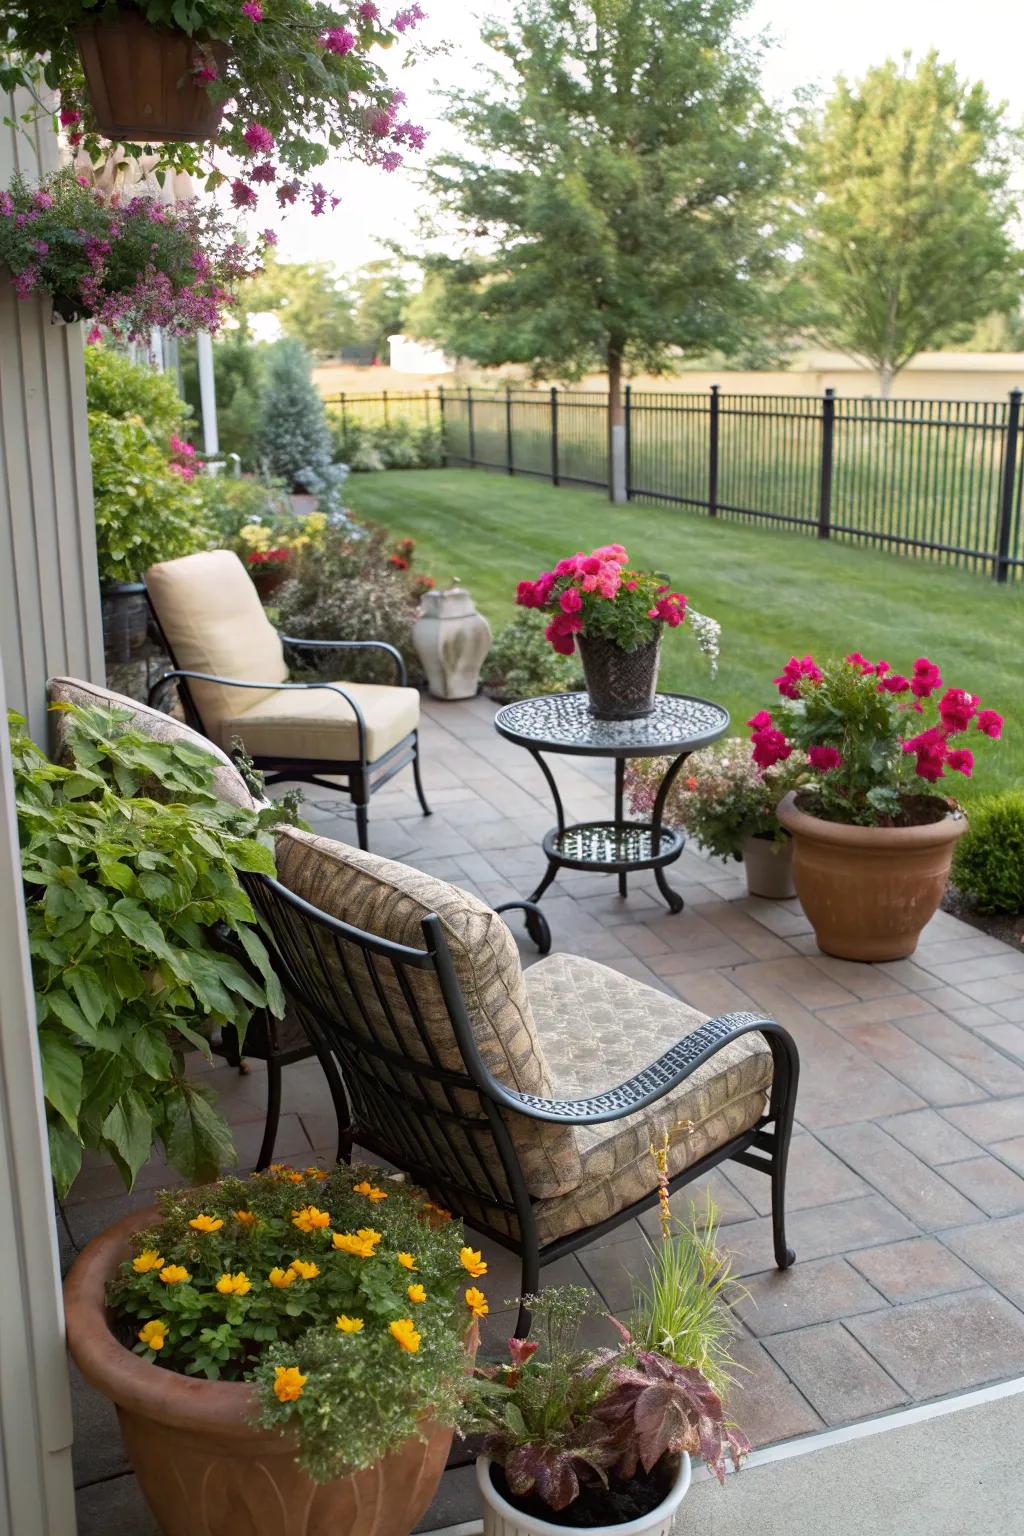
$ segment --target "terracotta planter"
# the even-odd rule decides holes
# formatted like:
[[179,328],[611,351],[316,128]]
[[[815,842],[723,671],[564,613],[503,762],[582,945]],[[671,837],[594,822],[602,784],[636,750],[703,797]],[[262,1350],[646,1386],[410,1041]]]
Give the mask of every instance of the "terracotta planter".
[[414,1437],[367,1471],[326,1484],[315,1484],[294,1462],[295,1447],[290,1438],[251,1427],[254,1393],[249,1385],[189,1378],[147,1362],[121,1345],[110,1330],[104,1302],[105,1285],[129,1253],[131,1233],[159,1219],[156,1207],[130,1214],[86,1245],[66,1279],[64,1291],[69,1351],[87,1380],[116,1405],[126,1448],[148,1504],[166,1536],[387,1536],[408,1536],[435,1495],[451,1446],[452,1430],[438,1427],[423,1442]]
[[793,838],[795,890],[813,927],[819,948],[827,954],[855,961],[879,962],[907,957],[916,947],[921,931],[937,909],[947,883],[955,844],[969,824],[961,812],[951,813],[936,823],[905,828],[872,828],[828,822],[798,810],[792,792],[779,804],[779,820]]
[[227,62],[228,46],[222,41],[198,42],[181,30],[152,26],[138,12],[127,10],[112,17],[78,25],[74,34],[98,131],[106,137],[121,142],[204,141],[216,134],[224,107],[214,101],[194,73],[197,61],[205,54],[211,55],[220,74]]
[[792,899],[796,894],[793,870],[793,846],[791,838],[778,843],[774,838],[750,837],[743,843],[742,854],[749,895],[774,900]]
[[661,643],[660,637],[627,652],[613,641],[600,636],[586,636],[581,634],[576,637],[592,714],[600,719],[634,719],[649,715],[654,710]]

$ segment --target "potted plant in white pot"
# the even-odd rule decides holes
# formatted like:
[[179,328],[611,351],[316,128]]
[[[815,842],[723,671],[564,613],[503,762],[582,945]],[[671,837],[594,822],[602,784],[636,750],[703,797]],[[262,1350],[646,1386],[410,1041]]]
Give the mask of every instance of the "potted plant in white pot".
[[686,596],[673,590],[662,574],[632,569],[626,550],[618,543],[563,558],[533,581],[519,581],[515,601],[522,607],[539,609],[551,615],[544,634],[557,653],[570,656],[578,649],[593,715],[601,719],[636,719],[654,710],[663,627],[674,629],[686,624],[715,671],[721,630],[717,622],[690,609]]
[[761,710],[751,721],[754,762],[771,771],[798,749],[806,752],[810,773],[808,781],[781,801],[778,820],[794,840],[794,872],[798,895],[824,952],[846,959],[872,962],[898,959],[910,955],[945,891],[955,844],[968,825],[957,801],[937,787],[949,772],[971,778],[974,765],[973,745],[1001,736],[1003,718],[966,690],[944,686],[939,667],[924,656],[917,659],[909,676],[895,671],[886,660],[872,663],[858,652],[819,667],[810,656],[791,658],[776,681],[781,700],[772,712]]
[[[673,783],[664,807],[664,823],[683,831],[716,859],[743,861],[749,894],[775,900],[794,897],[791,840],[778,821],[777,808],[780,799],[806,776],[806,758],[799,752],[769,770],[762,770],[752,761],[748,742],[730,736],[693,755]],[[626,782],[632,813],[649,817],[669,763],[666,759],[633,759],[627,767]]]
[[667,1536],[690,1483],[690,1454],[702,1454],[715,1474],[724,1479],[724,1455],[730,1452],[737,1467],[748,1443],[726,1423],[722,1400],[699,1369],[681,1365],[661,1351],[637,1347],[626,1329],[616,1350],[582,1350],[574,1346],[577,1329],[593,1300],[583,1288],[567,1286],[530,1299],[543,1341],[511,1339],[508,1365],[478,1367],[469,1396],[469,1428],[483,1432],[483,1450],[477,1464],[478,1484],[484,1506],[484,1536],[558,1536],[567,1526],[623,1536]]

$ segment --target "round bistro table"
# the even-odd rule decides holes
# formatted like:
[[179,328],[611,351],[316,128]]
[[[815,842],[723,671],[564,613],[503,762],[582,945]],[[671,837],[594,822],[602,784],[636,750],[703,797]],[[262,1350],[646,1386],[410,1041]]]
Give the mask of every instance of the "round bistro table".
[[[672,913],[682,911],[684,900],[667,882],[664,869],[681,856],[685,839],[679,831],[661,825],[665,804],[673,782],[688,755],[718,740],[728,729],[731,717],[725,708],[707,700],[689,695],[658,693],[652,713],[639,719],[610,720],[594,717],[585,691],[547,695],[511,703],[498,710],[494,724],[499,734],[529,751],[543,772],[554,801],[557,823],[543,838],[542,847],[549,863],[543,877],[524,905],[529,934],[540,944],[547,924],[538,924],[528,905],[538,902],[562,868],[617,874],[620,895],[626,896],[628,872],[653,869],[658,888]],[[614,759],[615,767],[614,819],[567,825],[559,790],[544,753]],[[624,778],[627,759],[657,756],[672,758],[655,797],[650,821],[631,821],[624,818]]]

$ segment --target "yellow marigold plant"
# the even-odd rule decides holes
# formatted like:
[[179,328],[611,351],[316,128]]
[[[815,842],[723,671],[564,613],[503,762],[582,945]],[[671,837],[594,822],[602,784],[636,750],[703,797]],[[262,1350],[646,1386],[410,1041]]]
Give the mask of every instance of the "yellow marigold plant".
[[119,1336],[156,1367],[189,1375],[254,1384],[257,1406],[254,1422],[295,1436],[300,1464],[322,1482],[366,1468],[414,1434],[422,1434],[425,1421],[455,1424],[463,1394],[467,1333],[487,1310],[485,1295],[469,1281],[487,1271],[482,1255],[467,1247],[460,1222],[440,1219],[424,1193],[375,1169],[296,1170],[277,1164],[267,1174],[227,1179],[202,1189],[166,1191],[160,1198],[161,1220],[135,1235],[132,1252],[107,1289]]

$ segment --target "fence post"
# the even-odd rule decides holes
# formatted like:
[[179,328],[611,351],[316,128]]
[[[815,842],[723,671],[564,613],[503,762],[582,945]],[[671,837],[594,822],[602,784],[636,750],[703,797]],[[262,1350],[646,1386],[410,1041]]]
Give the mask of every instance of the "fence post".
[[388,392],[386,389],[382,391],[383,397],[383,413],[385,426],[389,425],[389,409]]
[[509,476],[514,474],[513,433],[513,422],[511,388],[507,383],[506,388],[505,411],[506,423],[506,446],[507,468]]
[[824,391],[822,418],[822,435],[818,527],[818,538],[827,539],[830,535],[834,440],[835,406],[835,391],[829,388]]
[[551,477],[553,485],[559,486],[558,406],[557,399],[557,388],[552,386],[550,390],[550,418],[551,440]]
[[716,517],[718,509],[719,447],[720,408],[719,385],[713,384],[710,388],[709,442],[708,491],[708,511],[710,517]]
[[429,428],[431,424],[431,398],[430,391],[427,387],[423,392],[425,416],[427,427]]
[[627,383],[624,390],[624,454],[625,498],[627,503],[631,500],[632,492],[632,386]]
[[442,467],[447,467],[448,463],[445,406],[445,391],[443,385],[438,385],[439,425],[441,440],[441,449]]
[[347,419],[346,396],[346,392],[342,391],[339,397],[339,401],[341,409],[341,419],[343,435],[347,433]]
[[472,387],[467,384],[466,395],[469,463],[471,467],[475,467],[475,436],[473,414]]
[[997,555],[993,572],[995,580],[1000,583],[1006,583],[1008,576],[1011,539],[1021,413],[1022,393],[1021,388],[1015,388],[1010,392],[1002,476],[998,532]]

